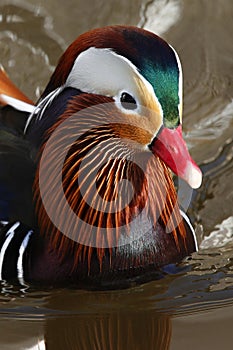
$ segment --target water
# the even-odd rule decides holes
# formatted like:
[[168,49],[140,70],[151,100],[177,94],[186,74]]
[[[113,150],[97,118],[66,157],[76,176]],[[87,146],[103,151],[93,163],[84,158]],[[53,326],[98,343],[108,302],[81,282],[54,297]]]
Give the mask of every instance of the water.
[[70,0],[66,2],[39,0],[24,1],[2,0],[0,6],[0,61],[18,86],[32,99],[37,99],[63,50],[79,34],[91,28],[108,24],[139,24],[161,35],[175,47],[182,61],[184,74],[184,133],[192,155],[204,172],[204,181],[201,188],[194,192],[189,212],[192,221],[196,224],[201,248],[198,252],[178,266],[171,267],[163,279],[122,291],[92,292],[66,289],[46,290],[27,288],[23,290],[3,284],[0,299],[0,349],[44,349],[46,341],[47,349],[174,349],[232,349],[233,295],[233,191],[232,182],[233,160],[233,63],[232,30],[233,6],[231,0],[190,0],[127,1],[92,1]]

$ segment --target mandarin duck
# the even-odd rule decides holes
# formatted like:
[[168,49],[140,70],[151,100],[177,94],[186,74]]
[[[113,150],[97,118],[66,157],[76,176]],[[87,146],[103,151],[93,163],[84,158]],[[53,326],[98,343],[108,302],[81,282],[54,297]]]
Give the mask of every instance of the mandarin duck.
[[157,278],[161,267],[178,262],[198,249],[194,230],[186,214],[179,208],[176,190],[172,178],[172,172],[182,178],[194,189],[201,185],[201,172],[191,157],[182,136],[182,76],[181,63],[175,50],[161,38],[151,32],[131,26],[110,26],[93,30],[81,35],[72,43],[61,57],[53,74],[36,106],[12,84],[2,69],[1,74],[0,97],[2,106],[0,118],[0,233],[0,280],[17,281],[23,285],[28,283],[71,284],[86,288],[115,288],[128,286]]

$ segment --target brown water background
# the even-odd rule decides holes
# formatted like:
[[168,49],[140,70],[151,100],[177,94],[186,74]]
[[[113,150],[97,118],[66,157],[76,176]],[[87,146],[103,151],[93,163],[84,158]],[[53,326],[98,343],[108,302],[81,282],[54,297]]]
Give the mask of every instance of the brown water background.
[[[81,33],[92,28],[112,24],[129,24],[142,26],[162,36],[174,46],[182,61],[184,77],[184,134],[192,155],[204,172],[203,186],[194,193],[188,213],[197,228],[201,249],[190,259],[181,264],[179,273],[169,274],[163,279],[123,291],[101,292],[90,292],[74,290],[48,290],[30,289],[20,292],[8,285],[4,285],[0,299],[0,350],[43,349],[43,339],[46,339],[47,349],[99,349],[146,349],[232,349],[233,344],[233,263],[233,96],[233,2],[229,0],[172,0],[136,1],[46,0],[0,0],[0,62],[17,85],[34,100],[38,98],[63,50]],[[210,238],[203,241],[204,236]]]

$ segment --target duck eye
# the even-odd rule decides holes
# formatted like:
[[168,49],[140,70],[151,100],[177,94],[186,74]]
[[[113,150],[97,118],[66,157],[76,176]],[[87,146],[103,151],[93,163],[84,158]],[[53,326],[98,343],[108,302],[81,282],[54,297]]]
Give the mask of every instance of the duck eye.
[[128,110],[133,110],[137,108],[137,104],[135,99],[129,94],[125,92],[124,91],[121,95],[120,100],[122,107],[123,107]]

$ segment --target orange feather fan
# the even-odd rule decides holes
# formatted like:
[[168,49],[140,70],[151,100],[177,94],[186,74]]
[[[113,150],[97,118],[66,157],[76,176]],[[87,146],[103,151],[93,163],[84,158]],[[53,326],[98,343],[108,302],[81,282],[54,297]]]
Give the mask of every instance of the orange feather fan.
[[[121,123],[111,124],[109,121],[116,111],[113,106],[108,112],[104,112],[101,106],[112,101],[109,97],[84,95],[75,97],[68,105],[66,110],[53,127],[48,131],[47,138],[57,134],[50,144],[45,141],[41,149],[41,155],[46,150],[48,157],[40,163],[35,179],[34,188],[34,194],[39,225],[42,232],[49,237],[51,245],[60,251],[61,259],[74,254],[74,269],[78,266],[79,262],[87,259],[89,270],[93,253],[96,248],[101,271],[103,258],[108,251],[111,263],[112,247],[117,246],[121,235],[121,228],[125,227],[125,234],[131,236],[129,226],[133,219],[146,208],[146,215],[155,227],[157,220],[166,228],[172,221],[174,226],[170,227],[178,251],[180,239],[185,243],[185,230],[177,202],[177,196],[170,172],[165,164],[157,157],[148,152],[136,153],[131,146],[134,138],[131,127],[122,129]],[[69,149],[64,160],[62,170],[62,187],[67,202],[77,219],[74,224],[65,209],[57,188],[59,185],[56,172],[64,144],[69,144]],[[44,178],[44,192],[52,201],[57,220],[63,223],[63,233],[50,218],[44,206],[44,200],[40,190],[41,173]],[[86,108],[95,105],[95,115],[90,115]],[[73,116],[75,116],[69,124],[69,129],[62,125]],[[89,226],[96,227],[95,233],[90,232]],[[133,131],[141,133],[142,129],[135,127]],[[84,244],[80,242],[79,237],[83,237]],[[84,199],[83,192],[88,199]],[[77,135],[75,141],[73,135]],[[123,180],[127,180],[125,186]]]

